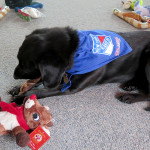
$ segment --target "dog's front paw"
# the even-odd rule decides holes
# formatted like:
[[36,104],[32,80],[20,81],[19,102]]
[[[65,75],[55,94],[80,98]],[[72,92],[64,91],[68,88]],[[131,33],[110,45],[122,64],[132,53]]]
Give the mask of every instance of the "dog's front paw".
[[144,110],[149,111],[150,111],[150,106],[149,106],[145,108],[144,109]]
[[122,89],[126,91],[132,91],[137,90],[137,87],[133,85],[127,84],[129,83],[123,83],[125,84],[121,84],[120,87]]
[[13,96],[15,96],[19,94],[20,90],[20,86],[16,86],[14,87],[10,90],[7,92]]
[[130,104],[134,102],[134,96],[132,94],[124,93],[119,92],[121,93],[116,93],[115,97],[120,101],[124,103]]
[[19,105],[23,104],[23,101],[25,97],[26,96],[20,95],[16,96],[14,96],[12,102],[14,102]]

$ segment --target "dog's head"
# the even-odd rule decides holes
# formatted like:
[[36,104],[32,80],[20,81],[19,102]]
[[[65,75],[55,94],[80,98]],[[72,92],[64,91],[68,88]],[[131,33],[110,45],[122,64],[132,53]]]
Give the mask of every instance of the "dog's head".
[[44,86],[48,87],[53,88],[60,83],[63,76],[66,70],[70,69],[73,63],[73,57],[78,45],[78,41],[77,31],[70,28],[71,27],[66,27],[64,28],[53,28],[49,29],[49,28],[40,29],[33,31],[30,35],[26,36],[26,37],[23,43],[20,48],[17,56],[19,63],[15,69],[14,74],[14,78],[17,79],[33,79],[37,78],[41,76],[43,81]]

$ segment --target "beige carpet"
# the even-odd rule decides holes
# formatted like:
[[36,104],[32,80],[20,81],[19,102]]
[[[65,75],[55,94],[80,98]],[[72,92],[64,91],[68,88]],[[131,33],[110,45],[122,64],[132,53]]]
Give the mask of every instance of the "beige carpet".
[[[51,132],[51,138],[40,150],[150,150],[150,113],[143,110],[147,103],[139,103],[131,105],[121,103],[114,98],[114,93],[119,90],[116,84],[106,84],[108,85],[97,86],[88,88],[74,95],[53,97],[46,98],[40,100],[41,103],[49,106],[55,120],[54,125],[50,130]],[[71,26],[79,30],[98,29],[118,31],[133,31],[138,30],[116,16],[112,13],[113,8],[118,8],[122,10],[121,0],[46,0],[36,0],[39,2],[43,2],[44,8],[40,11],[46,16],[39,19],[32,19],[29,23],[19,18],[13,9],[0,21],[0,95],[4,101],[9,102],[11,98],[6,92],[13,86],[22,84],[25,81],[19,80],[13,80],[13,71],[18,62],[16,56],[19,48],[26,35],[38,28],[60,26]],[[0,150],[17,150],[22,149],[15,144],[15,138],[12,136],[0,136]],[[150,4],[150,0],[144,0],[144,5]],[[4,5],[4,0],[0,0],[0,6]],[[23,149],[29,149],[29,146]]]

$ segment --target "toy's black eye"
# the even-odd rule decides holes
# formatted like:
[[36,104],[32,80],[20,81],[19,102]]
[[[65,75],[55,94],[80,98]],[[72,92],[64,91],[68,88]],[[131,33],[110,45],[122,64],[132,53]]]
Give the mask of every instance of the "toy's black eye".
[[34,121],[38,121],[40,118],[38,114],[37,113],[33,113],[33,119]]

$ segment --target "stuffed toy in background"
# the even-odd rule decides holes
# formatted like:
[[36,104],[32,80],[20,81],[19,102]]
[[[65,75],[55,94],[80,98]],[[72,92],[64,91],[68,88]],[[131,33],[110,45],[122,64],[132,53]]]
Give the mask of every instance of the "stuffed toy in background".
[[33,0],[5,0],[5,4],[11,8],[12,9],[14,9],[16,7],[22,7],[26,6],[31,5],[32,1]]
[[10,11],[10,8],[7,6],[3,6],[5,7],[1,8],[0,13],[0,20],[4,18],[3,17]]
[[141,6],[139,1],[137,1],[134,6],[134,11],[138,14],[143,17],[144,16],[150,17],[150,5],[143,7],[145,6]]
[[127,0],[126,2],[122,1],[123,5],[124,10],[125,9],[129,9],[134,10],[134,6],[137,1],[139,1],[140,6],[143,6],[143,0]]
[[11,103],[9,104],[2,101],[0,101],[0,135],[8,134],[13,133],[13,134],[16,138],[16,142],[19,146],[24,147],[28,145],[30,141],[30,137],[28,133],[26,131],[30,129],[34,130],[36,128],[40,125],[46,133],[50,135],[50,133],[48,129],[48,126],[52,126],[53,125],[52,120],[52,116],[49,110],[49,107],[40,105],[36,97],[36,95],[33,95],[29,98],[25,98],[22,106],[17,107],[16,103]]
[[134,12],[135,11],[129,12],[122,12],[119,10],[115,8],[113,11],[113,13],[117,16],[121,18],[130,24],[137,28],[141,29],[145,29],[150,28],[150,22],[148,18],[142,17]]
[[[137,28],[150,28],[150,5],[148,6],[143,7],[141,4],[141,1],[140,0],[136,0],[135,4],[134,5],[134,11],[122,12],[119,10],[115,8],[113,11],[113,13],[117,16],[121,18],[130,24]],[[143,5],[143,0],[142,3]]]

